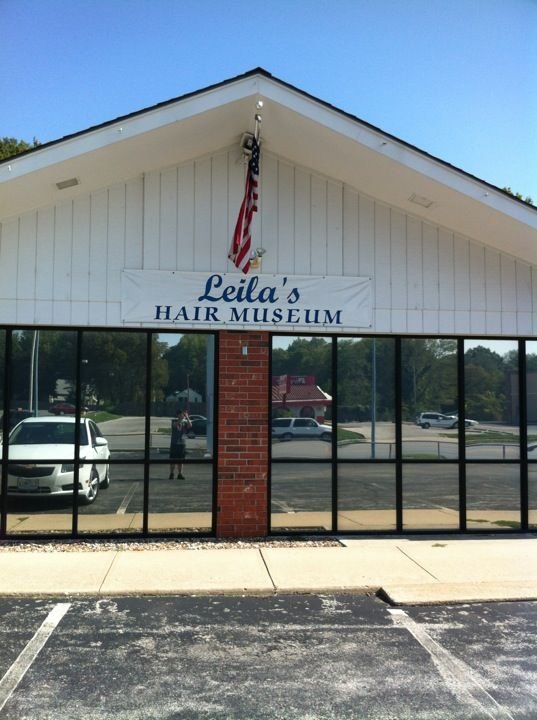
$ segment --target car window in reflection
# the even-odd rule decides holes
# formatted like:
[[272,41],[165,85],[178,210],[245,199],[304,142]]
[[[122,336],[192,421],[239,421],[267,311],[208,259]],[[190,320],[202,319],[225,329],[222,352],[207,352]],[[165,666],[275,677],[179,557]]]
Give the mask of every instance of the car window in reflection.
[[[74,444],[75,438],[75,427],[74,423],[64,423],[60,422],[56,423],[44,423],[32,422],[31,424],[23,423],[14,429],[9,441],[9,445],[29,445],[52,444]],[[87,444],[87,435],[85,426],[81,424],[80,431],[80,441],[83,446]]]

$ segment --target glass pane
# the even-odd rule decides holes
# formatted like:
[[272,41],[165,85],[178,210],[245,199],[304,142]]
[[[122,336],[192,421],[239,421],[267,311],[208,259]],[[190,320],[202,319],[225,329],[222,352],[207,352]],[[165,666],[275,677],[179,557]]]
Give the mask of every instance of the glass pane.
[[467,529],[516,529],[520,527],[520,467],[516,464],[485,464],[467,465],[466,472],[467,496]]
[[183,478],[171,477],[168,464],[154,463],[150,469],[149,500],[149,531],[162,532],[209,533],[212,529],[213,485],[213,464],[184,464],[182,470]]
[[402,426],[403,456],[409,458],[420,458],[434,460],[443,458],[450,459],[458,457],[458,440],[457,349],[456,341],[445,339],[403,339],[401,344],[402,364]]
[[537,460],[537,341],[527,341],[526,346],[527,398],[528,437],[528,459],[533,459]]
[[529,525],[534,528],[537,527],[537,464],[532,463],[529,466],[528,474],[529,478],[528,482],[529,488]]
[[0,330],[0,434],[2,430],[4,418],[3,419],[4,407],[4,379],[5,357],[5,330]]
[[271,493],[271,529],[277,531],[313,531],[332,530],[332,520],[331,465],[324,463],[315,464],[301,463],[294,464],[288,463],[272,463]]
[[[76,332],[26,330],[13,332],[12,378],[11,395],[8,401],[10,427],[15,427],[8,448],[8,533],[70,533],[72,529],[72,513],[75,449],[74,439],[75,425]],[[80,473],[81,500],[90,492],[89,475],[84,468]],[[80,432],[81,448],[89,445],[88,432],[83,424]]]
[[434,463],[436,464],[407,464],[403,466],[403,529],[455,529],[459,527],[459,490],[458,465]]
[[355,339],[341,339],[337,340],[338,434],[338,458],[388,458],[395,457],[394,359],[394,341],[390,339],[363,338]]
[[464,365],[466,414],[465,423],[466,455],[468,459],[492,459],[496,460],[515,459],[520,457],[519,437],[518,358],[518,344],[514,341],[504,340],[500,341],[466,340],[465,345]]
[[82,338],[81,373],[81,393],[83,405],[88,409],[89,416],[99,423],[108,441],[113,459],[143,459],[145,447],[146,348],[146,334],[141,332],[85,331]]
[[395,466],[387,463],[363,463],[358,464],[338,464],[338,530],[344,531],[391,530],[396,529],[395,494]]
[[331,339],[315,337],[283,337],[274,336],[273,340],[272,363],[272,458],[330,458],[332,451],[331,439],[332,435],[332,419]]
[[144,473],[143,464],[112,464],[107,467],[105,472],[100,474],[100,485],[97,498],[92,504],[79,506],[78,527],[80,533],[96,534],[101,533],[119,533],[124,534],[141,532],[143,528],[143,479]]
[[532,528],[537,527],[537,341],[527,341],[526,346],[527,393],[528,440],[528,460],[532,461],[528,469],[528,490],[529,524]]
[[180,444],[186,445],[186,455],[191,458],[213,457],[214,421],[214,335],[161,333],[152,337],[152,366],[151,389],[152,408],[151,415],[151,456],[155,458],[164,452],[169,452],[172,444],[172,422],[182,413],[181,433],[174,435],[174,439],[181,440]]

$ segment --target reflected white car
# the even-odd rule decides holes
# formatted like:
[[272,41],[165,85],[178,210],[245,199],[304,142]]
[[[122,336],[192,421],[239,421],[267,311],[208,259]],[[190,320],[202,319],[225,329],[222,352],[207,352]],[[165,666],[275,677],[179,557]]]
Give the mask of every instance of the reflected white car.
[[[45,497],[72,496],[74,487],[75,417],[33,417],[22,421],[14,428],[9,437],[8,492],[9,496]],[[89,505],[95,501],[100,488],[106,488],[110,485],[109,462],[110,452],[108,444],[95,422],[87,417],[80,420],[80,456],[78,496],[80,504]]]
[[327,441],[331,440],[332,434],[332,427],[328,425],[322,424],[314,419],[308,418],[279,418],[272,421],[272,437],[284,440],[290,440],[294,438],[302,438],[319,439]]
[[[458,428],[459,422],[457,415],[447,415],[436,412],[425,412],[419,414],[416,418],[416,424],[424,429],[435,427],[454,429]],[[478,424],[478,421],[466,418],[464,419],[465,427],[472,427]]]

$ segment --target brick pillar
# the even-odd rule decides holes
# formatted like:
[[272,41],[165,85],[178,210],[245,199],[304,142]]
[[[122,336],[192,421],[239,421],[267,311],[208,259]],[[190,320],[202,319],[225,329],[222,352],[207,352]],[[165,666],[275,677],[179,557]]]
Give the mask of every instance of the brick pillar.
[[217,514],[216,533],[218,537],[258,537],[266,535],[268,531],[267,503],[269,403],[269,335],[265,332],[219,332],[218,376],[219,380],[217,482]]

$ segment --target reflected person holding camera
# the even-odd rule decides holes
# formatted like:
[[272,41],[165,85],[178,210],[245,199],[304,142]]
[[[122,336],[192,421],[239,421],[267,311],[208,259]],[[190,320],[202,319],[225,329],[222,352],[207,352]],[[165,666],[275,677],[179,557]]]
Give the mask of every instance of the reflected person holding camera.
[[182,473],[183,467],[183,463],[186,453],[186,439],[188,432],[192,429],[192,424],[186,410],[182,410],[177,412],[176,418],[172,422],[170,450],[170,470],[169,479],[174,479],[174,469],[177,468],[177,479],[185,479]]

